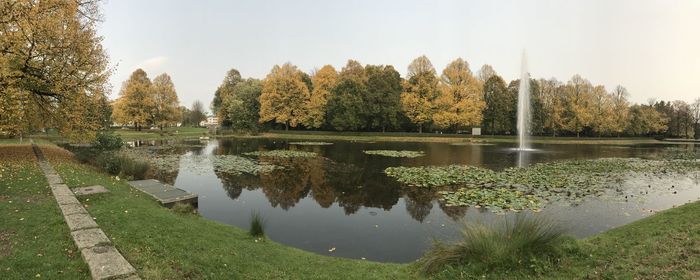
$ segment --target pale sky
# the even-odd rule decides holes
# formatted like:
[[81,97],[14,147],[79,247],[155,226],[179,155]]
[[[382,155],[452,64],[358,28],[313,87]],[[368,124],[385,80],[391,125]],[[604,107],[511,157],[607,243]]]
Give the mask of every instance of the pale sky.
[[405,76],[407,64],[425,53],[439,72],[457,56],[467,60],[475,73],[483,64],[490,64],[507,81],[519,78],[521,50],[527,50],[529,70],[533,77],[556,78],[564,82],[577,73],[597,84],[603,84],[610,90],[618,84],[628,87],[633,102],[646,103],[649,98],[692,101],[700,95],[700,1],[691,0],[567,1],[558,0],[506,1],[324,1],[299,0],[291,1],[241,1],[109,0],[103,8],[104,20],[99,30],[114,68],[112,98],[116,98],[122,83],[137,68],[143,68],[151,79],[165,71],[172,77],[182,104],[188,106],[198,98],[208,107],[215,91],[229,68],[237,68],[244,77],[264,78],[273,65],[290,62],[307,72],[329,63],[339,70],[350,57],[364,64],[392,64]]

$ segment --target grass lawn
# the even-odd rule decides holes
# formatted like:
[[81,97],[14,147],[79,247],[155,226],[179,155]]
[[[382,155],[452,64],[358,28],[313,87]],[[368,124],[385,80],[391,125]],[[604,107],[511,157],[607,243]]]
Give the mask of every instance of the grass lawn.
[[118,181],[113,177],[97,171],[91,167],[73,162],[65,158],[59,148],[45,146],[41,149],[70,187],[76,187],[100,184],[109,189],[110,193],[79,199],[115,245],[139,272],[144,279],[199,279],[203,278],[218,279],[415,279],[407,265],[374,263],[367,261],[336,258],[318,255],[279,244],[269,240],[256,241],[244,230],[205,219],[196,215],[178,214],[160,206],[150,198],[133,189],[123,181]]
[[171,127],[169,128],[165,128],[163,134],[158,130],[142,129],[142,131],[138,131],[130,129],[112,129],[113,132],[125,140],[149,140],[164,139],[187,138],[197,138],[208,133],[208,128],[192,127]]
[[65,222],[46,180],[37,163],[30,145],[17,145],[3,142],[0,146],[0,279],[28,279],[33,278],[56,279],[90,279],[88,267],[83,261],[70,236],[70,232]]
[[[189,214],[179,214],[160,206],[156,202],[115,178],[92,167],[74,162],[70,154],[64,150],[52,145],[41,145],[45,154],[70,187],[76,187],[100,184],[108,188],[110,193],[79,198],[86,208],[120,251],[136,268],[143,279],[420,279],[412,264],[392,264],[337,258],[318,255],[282,245],[270,240],[257,240],[249,236],[244,230]],[[668,210],[619,228],[577,242],[579,250],[563,258],[557,267],[542,267],[539,273],[516,271],[499,271],[474,273],[469,267],[450,268],[431,277],[438,279],[587,279],[700,279],[700,201]],[[2,279],[22,279],[33,278],[37,275],[52,279],[84,279],[90,276],[74,245],[59,210],[35,161],[29,145],[0,144],[0,210],[3,216],[0,220],[0,274]]]

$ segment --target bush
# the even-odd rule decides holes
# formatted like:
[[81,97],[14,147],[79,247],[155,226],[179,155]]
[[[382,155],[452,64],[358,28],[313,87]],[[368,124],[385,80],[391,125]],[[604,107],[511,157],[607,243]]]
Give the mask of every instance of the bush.
[[513,223],[507,223],[503,226],[497,227],[480,224],[463,224],[461,239],[451,244],[436,241],[430,251],[425,254],[417,263],[423,273],[432,273],[456,266],[460,266],[473,272],[481,273],[497,269],[501,271],[518,270],[529,270],[538,274],[555,266],[566,251],[572,250],[567,241],[576,241],[564,235],[564,231],[550,223],[540,219],[518,216]]
[[121,155],[116,156],[119,166],[120,171],[119,175],[123,177],[132,179],[137,180],[145,179],[146,174],[149,168],[149,164],[146,162],[132,159],[132,158]]
[[259,213],[255,212],[254,211],[251,215],[251,224],[249,232],[250,235],[254,237],[263,237],[265,233],[264,234],[265,228],[265,223],[264,219]]
[[99,132],[96,137],[95,141],[93,143],[93,148],[97,150],[102,152],[109,151],[115,151],[119,149],[123,146],[123,142],[121,138],[113,133],[109,132]]

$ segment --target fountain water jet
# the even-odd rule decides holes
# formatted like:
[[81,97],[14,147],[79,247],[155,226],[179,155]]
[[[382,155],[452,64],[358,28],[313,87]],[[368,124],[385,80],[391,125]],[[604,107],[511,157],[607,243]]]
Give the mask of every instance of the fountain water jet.
[[530,120],[530,91],[529,74],[527,70],[527,63],[525,50],[522,54],[521,71],[521,75],[518,94],[517,119],[518,143],[519,143],[518,150],[521,151],[525,151],[530,150],[528,139]]

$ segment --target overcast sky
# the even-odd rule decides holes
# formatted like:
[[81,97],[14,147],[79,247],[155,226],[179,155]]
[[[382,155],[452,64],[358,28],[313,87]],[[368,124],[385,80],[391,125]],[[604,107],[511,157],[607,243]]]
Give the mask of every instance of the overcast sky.
[[112,98],[116,98],[122,83],[136,68],[143,68],[151,78],[166,71],[173,78],[181,103],[188,106],[197,98],[208,106],[227,69],[237,68],[244,77],[264,78],[273,65],[291,62],[307,72],[329,63],[339,70],[350,57],[366,64],[392,64],[404,75],[408,64],[416,57],[425,53],[439,72],[453,59],[461,57],[468,61],[474,73],[484,64],[489,64],[508,81],[519,77],[521,51],[526,48],[529,68],[533,77],[555,78],[565,81],[578,72],[593,83],[605,85],[609,90],[620,83],[629,89],[632,101],[646,103],[649,98],[692,101],[700,95],[700,1],[602,1],[377,1],[306,1],[241,1],[109,0],[103,7],[105,20],[99,28],[114,68]]

